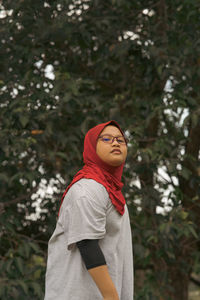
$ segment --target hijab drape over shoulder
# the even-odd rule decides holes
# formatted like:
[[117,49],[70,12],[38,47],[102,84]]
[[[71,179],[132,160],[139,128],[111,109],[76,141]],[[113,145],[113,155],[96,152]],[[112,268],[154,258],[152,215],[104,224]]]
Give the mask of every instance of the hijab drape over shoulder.
[[113,120],[108,122],[100,124],[90,129],[87,133],[85,137],[84,144],[84,150],[83,155],[84,165],[82,169],[75,175],[72,181],[65,191],[62,197],[61,201],[61,205],[66,194],[71,186],[80,179],[85,178],[92,179],[103,185],[106,189],[113,204],[118,212],[122,215],[124,214],[125,199],[121,191],[123,184],[121,180],[124,164],[116,167],[111,166],[101,160],[99,156],[96,153],[96,146],[98,137],[105,127],[109,125],[113,125],[117,127],[121,131],[122,135],[124,135],[119,125],[116,121]]

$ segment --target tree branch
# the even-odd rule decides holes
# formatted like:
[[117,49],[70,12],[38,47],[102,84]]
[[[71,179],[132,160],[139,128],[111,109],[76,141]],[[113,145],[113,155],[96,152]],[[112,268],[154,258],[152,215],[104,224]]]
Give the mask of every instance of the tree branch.
[[195,276],[192,274],[191,273],[190,280],[191,281],[195,284],[200,287],[200,279],[199,279]]
[[37,191],[38,187],[37,185],[36,187],[32,189],[29,193],[25,194],[22,195],[12,200],[5,202],[0,202],[0,214],[1,214],[5,211],[5,207],[7,207],[13,204],[15,204],[22,201],[23,200],[30,197],[31,195]]

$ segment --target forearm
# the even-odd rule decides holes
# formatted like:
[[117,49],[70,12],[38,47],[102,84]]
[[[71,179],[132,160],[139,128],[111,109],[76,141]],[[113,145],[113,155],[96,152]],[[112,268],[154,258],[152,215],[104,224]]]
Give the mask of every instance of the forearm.
[[88,270],[88,271],[95,282],[101,293],[103,297],[103,299],[108,300],[120,300],[115,286],[109,274],[108,270],[107,265],[101,265],[103,266],[96,267]]
[[77,243],[77,247],[79,248],[80,252],[80,253],[88,271],[99,289],[102,295],[104,300],[119,300],[119,298],[114,284],[109,274],[104,255],[98,243],[98,240],[83,240],[78,242]]

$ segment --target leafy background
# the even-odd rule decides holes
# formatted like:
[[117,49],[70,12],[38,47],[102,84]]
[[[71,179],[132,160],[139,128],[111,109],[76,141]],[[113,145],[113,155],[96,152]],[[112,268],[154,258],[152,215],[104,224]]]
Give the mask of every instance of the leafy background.
[[200,37],[199,33],[200,9],[198,1],[192,0],[147,0],[143,1],[119,0],[62,0],[58,1],[26,0],[15,1],[5,0],[0,6],[0,144],[0,256],[0,299],[43,299],[48,240],[54,229],[61,196],[67,184],[82,165],[83,138],[88,129],[97,124],[114,118],[130,136],[129,153],[123,176],[124,190],[129,207],[133,236],[135,267],[135,300],[155,300],[160,299],[175,300],[199,299],[200,273],[199,215],[200,211],[200,164],[199,160],[200,138],[200,56]]

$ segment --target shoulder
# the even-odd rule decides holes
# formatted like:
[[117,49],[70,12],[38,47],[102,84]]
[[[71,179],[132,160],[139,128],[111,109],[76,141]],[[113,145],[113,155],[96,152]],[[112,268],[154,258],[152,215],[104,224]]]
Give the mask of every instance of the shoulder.
[[99,192],[105,194],[107,194],[106,188],[103,185],[92,179],[84,178],[81,179],[72,185],[71,189],[80,190],[84,192],[94,192],[92,193]]
[[107,191],[105,187],[103,185],[92,179],[83,178],[73,184],[68,191],[65,197],[67,201],[64,202],[69,204],[74,202],[75,201],[79,201],[79,199],[84,199],[87,201],[91,201],[95,204],[96,203],[97,205],[101,203],[107,206],[109,200],[109,196]]

